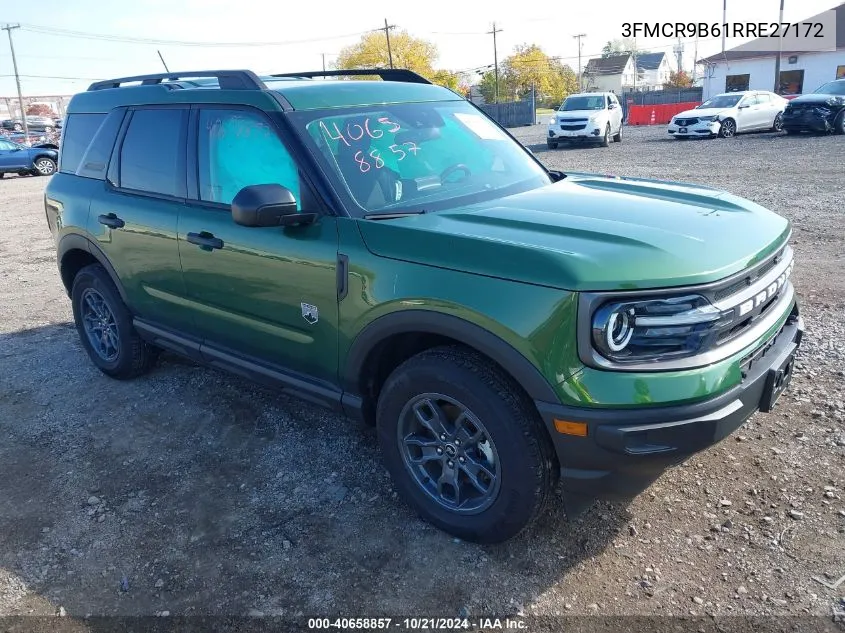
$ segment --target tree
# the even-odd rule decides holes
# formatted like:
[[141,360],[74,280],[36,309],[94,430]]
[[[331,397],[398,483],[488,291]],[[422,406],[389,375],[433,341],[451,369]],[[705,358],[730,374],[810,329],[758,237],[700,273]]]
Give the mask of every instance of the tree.
[[486,103],[493,103],[495,99],[495,75],[493,71],[489,71],[484,73],[478,86],[479,90]]
[[[428,78],[434,75],[434,67],[438,54],[436,46],[431,42],[411,36],[405,30],[391,33],[390,40],[393,63],[396,68],[407,68]],[[337,69],[372,68],[390,68],[390,61],[385,33],[378,31],[365,34],[358,43],[342,48],[336,63]]]
[[665,88],[685,88],[692,87],[693,83],[690,77],[685,71],[682,70],[677,72],[670,72],[669,79],[665,84]]
[[602,49],[602,57],[605,58],[620,55],[638,53],[640,54],[648,52],[643,50],[638,49],[634,40],[630,38],[621,38],[608,41]]
[[433,72],[433,73],[429,78],[432,82],[459,92],[460,82],[460,78],[458,73],[453,72],[446,70],[438,70]]
[[52,116],[53,112],[49,105],[42,103],[34,103],[26,106],[26,116]]
[[500,101],[503,95],[516,99],[528,97],[534,87],[538,104],[553,106],[559,105],[567,95],[576,92],[578,88],[577,76],[573,70],[556,59],[550,57],[536,44],[524,44],[516,47],[514,53],[503,61],[500,71]]

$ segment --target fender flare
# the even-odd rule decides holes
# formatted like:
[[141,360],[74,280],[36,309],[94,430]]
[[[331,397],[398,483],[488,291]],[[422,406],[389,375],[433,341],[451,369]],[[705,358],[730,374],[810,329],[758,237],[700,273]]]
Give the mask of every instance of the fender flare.
[[[72,233],[64,236],[60,239],[57,250],[57,258],[60,271],[62,267],[62,261],[67,253],[72,250],[81,250],[89,253],[105,269],[118,291],[123,302],[128,305],[128,301],[124,289],[116,272],[105,254],[98,246],[85,236],[76,233]],[[70,288],[66,288],[69,295],[70,293]]]
[[359,377],[369,354],[379,343],[396,334],[411,333],[425,333],[446,336],[470,346],[493,360],[515,379],[534,401],[559,402],[558,398],[549,382],[525,356],[495,334],[462,318],[436,311],[411,309],[381,316],[366,326],[355,338],[348,352],[342,377],[344,389],[347,393],[359,394]]

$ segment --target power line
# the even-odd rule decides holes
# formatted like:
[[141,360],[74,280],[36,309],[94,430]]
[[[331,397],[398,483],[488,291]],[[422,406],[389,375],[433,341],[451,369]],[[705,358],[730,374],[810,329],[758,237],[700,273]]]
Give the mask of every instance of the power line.
[[61,37],[75,38],[126,43],[176,46],[197,47],[257,47],[293,45],[335,40],[362,35],[384,29],[380,28],[339,35],[305,39],[305,40],[232,42],[215,42],[211,41],[205,42],[178,40],[168,40],[127,36],[121,36],[64,29],[35,25],[20,25],[21,30],[36,33]]

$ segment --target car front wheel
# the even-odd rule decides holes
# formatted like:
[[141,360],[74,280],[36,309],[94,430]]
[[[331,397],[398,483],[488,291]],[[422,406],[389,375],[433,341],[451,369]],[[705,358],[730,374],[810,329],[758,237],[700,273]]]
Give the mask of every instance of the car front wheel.
[[501,542],[514,536],[531,524],[541,512],[555,485],[559,471],[550,441],[533,405],[501,370],[476,353],[459,347],[439,347],[418,354],[395,369],[387,379],[379,397],[377,412],[377,432],[386,465],[401,496],[426,520],[444,530],[465,540],[483,543]]
[[736,132],[736,122],[732,119],[725,119],[721,124],[719,132],[719,136],[723,138],[731,138],[735,136]]
[[783,128],[783,117],[781,113],[778,113],[775,118],[773,124],[772,130],[775,132],[780,132]]
[[838,115],[834,122],[834,133],[840,135],[845,134],[845,109],[843,109]]
[[56,169],[56,164],[53,159],[45,157],[39,157],[34,164],[35,170],[39,175],[46,176],[50,176],[54,174]]

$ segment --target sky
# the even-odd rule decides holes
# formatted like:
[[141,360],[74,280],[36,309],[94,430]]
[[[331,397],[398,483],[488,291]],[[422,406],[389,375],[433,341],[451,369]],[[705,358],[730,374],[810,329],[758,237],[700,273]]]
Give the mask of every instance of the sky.
[[[94,80],[164,71],[158,50],[171,71],[247,68],[262,73],[320,70],[324,53],[329,67],[342,47],[356,42],[364,31],[383,27],[385,19],[397,28],[435,43],[440,54],[436,67],[464,71],[493,63],[493,38],[488,33],[496,23],[499,60],[509,55],[517,44],[534,43],[577,70],[578,45],[573,35],[583,32],[582,63],[599,54],[606,41],[621,37],[623,22],[674,22],[681,6],[682,21],[722,22],[722,0],[669,1],[615,0],[542,2],[434,0],[379,3],[363,0],[320,0],[314,3],[273,0],[121,0],[42,0],[35,2],[0,0],[0,22],[22,25],[12,32],[24,96],[67,95],[83,90]],[[779,0],[727,0],[727,21],[778,21]],[[842,0],[785,0],[784,21],[797,22],[840,4]],[[17,95],[6,31],[0,32],[0,98]],[[676,40],[638,38],[638,48],[672,53]],[[699,39],[698,59],[721,51],[721,38]],[[694,39],[683,41],[685,65],[689,71],[696,47]],[[129,41],[127,37],[158,42]],[[727,46],[738,44],[745,40],[733,40]]]

